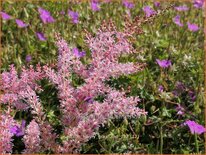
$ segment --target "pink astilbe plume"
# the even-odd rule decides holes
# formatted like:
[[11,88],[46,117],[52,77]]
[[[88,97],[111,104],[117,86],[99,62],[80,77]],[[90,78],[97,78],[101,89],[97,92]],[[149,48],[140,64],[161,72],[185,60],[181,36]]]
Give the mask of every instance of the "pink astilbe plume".
[[12,126],[16,124],[15,120],[8,114],[8,112],[4,114],[1,111],[0,116],[0,153],[3,154],[8,153],[12,153],[12,149],[13,145],[12,140],[13,142],[12,136],[14,135],[10,130]]
[[37,65],[37,67],[35,71],[32,65],[27,69],[23,67],[19,76],[18,74],[14,66],[15,65],[10,65],[10,71],[8,72],[4,72],[1,74],[0,81],[0,91],[4,92],[3,93],[1,96],[0,101],[0,103],[9,104],[12,106],[17,107],[15,108],[25,110],[30,107],[29,106],[29,105],[24,103],[23,101],[24,97],[22,96],[22,92],[25,92],[29,88],[33,90],[41,90],[40,86],[35,82],[43,78],[43,74],[41,70],[41,67]]
[[39,125],[34,121],[36,120],[32,120],[28,126],[27,127],[25,133],[25,137],[24,135],[23,139],[25,146],[26,150],[25,148],[24,153],[32,153],[39,152],[41,147],[40,146],[40,140],[41,142],[40,135],[40,130]]
[[[82,144],[86,142],[96,134],[100,126],[106,123],[109,119],[121,117],[138,117],[147,113],[145,111],[137,107],[139,101],[140,101],[138,97],[126,97],[126,93],[115,90],[104,83],[111,77],[117,78],[121,75],[126,75],[138,72],[143,69],[143,64],[129,62],[122,64],[118,62],[118,58],[122,55],[136,52],[127,38],[129,35],[123,32],[118,32],[113,24],[111,23],[106,27],[102,26],[94,37],[89,34],[87,34],[86,42],[88,45],[91,52],[91,63],[87,66],[82,63],[79,58],[74,55],[72,48],[69,48],[65,40],[61,38],[59,34],[56,35],[56,44],[59,51],[57,67],[56,69],[47,66],[43,67],[47,77],[58,89],[58,96],[60,100],[60,108],[63,115],[61,119],[64,127],[63,131],[63,135],[67,137],[62,143],[64,145],[58,147],[58,153],[73,153],[78,152]],[[72,73],[76,73],[84,79],[84,83],[76,87],[72,86]],[[94,100],[98,95],[102,95],[107,94],[103,102],[103,103]],[[87,102],[89,98],[90,102]]]

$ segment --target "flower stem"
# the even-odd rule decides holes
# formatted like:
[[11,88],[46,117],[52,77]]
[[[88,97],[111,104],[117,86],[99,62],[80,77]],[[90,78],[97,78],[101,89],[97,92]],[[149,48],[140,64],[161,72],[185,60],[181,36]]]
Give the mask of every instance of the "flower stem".
[[163,137],[162,124],[160,127],[160,154],[164,153],[163,152]]
[[196,132],[194,136],[195,136],[195,145],[196,153],[199,153],[199,146],[197,136]]

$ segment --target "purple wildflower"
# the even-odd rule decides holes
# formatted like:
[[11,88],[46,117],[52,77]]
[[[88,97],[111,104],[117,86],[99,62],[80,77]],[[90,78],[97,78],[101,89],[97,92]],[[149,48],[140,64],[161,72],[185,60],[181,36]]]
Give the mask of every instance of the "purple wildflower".
[[178,14],[177,16],[173,18],[173,22],[179,26],[182,27],[183,25],[180,21],[180,16]]
[[204,0],[194,0],[193,2],[193,6],[197,8],[202,8],[204,5]]
[[73,52],[76,57],[79,58],[83,57],[87,54],[86,53],[85,51],[80,52],[78,49],[79,48],[73,48]]
[[87,97],[83,100],[88,103],[92,103],[93,101],[92,97]]
[[8,20],[11,19],[11,16],[4,12],[0,12],[1,15],[4,20]]
[[90,4],[92,10],[95,11],[99,11],[100,9],[99,3],[96,1],[92,1]]
[[65,11],[62,10],[60,13],[60,14],[65,15]]
[[17,22],[18,27],[23,28],[28,26],[29,24],[24,23],[22,20],[16,19],[16,24]]
[[206,132],[206,131],[205,127],[195,122],[196,121],[187,120],[184,124],[184,125],[188,125],[189,128],[191,133],[194,134],[201,134],[205,132]]
[[194,24],[192,24],[189,22],[187,22],[188,28],[189,30],[194,32],[199,30],[199,29],[198,25]]
[[143,7],[143,9],[144,13],[145,11],[146,17],[150,17],[152,15],[156,13],[157,12],[152,9],[151,8],[150,6],[147,6]]
[[160,7],[160,2],[154,2],[155,7]]
[[73,12],[75,11],[68,10],[68,14],[71,18],[74,24],[76,24],[80,21],[78,19],[79,17],[79,16],[78,12]]
[[164,88],[161,84],[158,89],[159,92],[163,92]]
[[46,41],[46,38],[43,33],[39,32],[36,32],[36,35],[40,41]]
[[31,55],[27,55],[26,58],[26,62],[30,62],[32,59]]
[[196,98],[195,92],[190,90],[188,93],[189,96],[191,101],[194,102]]
[[53,23],[55,20],[54,19],[50,14],[50,12],[42,8],[38,8],[38,13],[39,11],[40,17],[41,19],[44,24],[49,23]]
[[182,115],[186,112],[184,112],[185,110],[182,106],[178,104],[179,105],[175,108],[177,112],[177,115]]
[[126,1],[128,0],[123,0],[122,3],[126,8],[130,9],[134,8],[134,3],[130,2]]
[[23,136],[25,131],[26,121],[24,120],[23,119],[20,127],[16,125],[10,128],[10,132],[17,136],[18,137]]
[[190,9],[185,5],[184,5],[182,6],[175,7],[175,10],[180,11],[186,11]]
[[161,68],[166,68],[170,66],[171,66],[171,61],[169,60],[162,60],[156,59],[156,61]]

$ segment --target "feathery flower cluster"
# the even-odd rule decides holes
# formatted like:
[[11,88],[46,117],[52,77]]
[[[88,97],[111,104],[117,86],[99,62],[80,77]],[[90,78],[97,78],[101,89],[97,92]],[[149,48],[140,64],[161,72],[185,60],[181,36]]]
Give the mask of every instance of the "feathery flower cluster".
[[11,127],[15,125],[16,125],[16,123],[12,117],[8,114],[8,112],[4,114],[2,113],[0,113],[0,141],[1,148],[0,153],[4,153],[3,154],[7,153],[11,153],[12,151],[13,144],[12,143],[13,139],[12,141],[12,136],[14,135],[10,130]]
[[[80,51],[76,48],[69,48],[65,40],[56,35],[56,42],[59,52],[57,66],[56,70],[49,66],[44,66],[43,69],[37,64],[36,71],[31,65],[27,70],[24,66],[19,75],[13,65],[10,66],[10,71],[1,73],[0,85],[0,89],[3,93],[0,98],[0,102],[18,110],[27,110],[31,108],[33,119],[26,127],[26,123],[23,119],[21,125],[12,123],[12,120],[7,122],[4,126],[7,128],[3,132],[6,137],[1,140],[5,142],[4,152],[10,153],[12,149],[12,135],[23,136],[23,140],[26,148],[23,153],[38,153],[45,150],[50,150],[56,153],[73,153],[78,152],[82,144],[86,142],[98,132],[98,128],[110,119],[121,117],[139,117],[147,113],[143,110],[138,108],[138,104],[140,100],[138,97],[126,97],[125,92],[116,90],[110,87],[104,82],[112,78],[110,77],[116,78],[125,73],[125,75],[135,73],[143,69],[143,64],[127,62],[129,63],[118,63],[118,57],[123,54],[127,54],[136,52],[127,38],[131,35],[126,31],[122,32],[118,32],[111,20],[109,24],[105,23],[102,26],[94,37],[87,33],[86,38],[86,42],[88,45],[91,52],[91,63],[88,65],[84,65],[80,60],[81,57],[85,56],[85,51]],[[44,78],[48,78],[56,87],[58,91],[58,95],[60,102],[60,109],[62,114],[61,123],[63,130],[61,135],[56,135],[53,131],[53,129],[46,119],[41,103],[35,91],[41,91],[40,86],[35,82]],[[73,73],[77,74],[84,79],[84,83],[76,87],[72,86],[72,78],[70,78]],[[61,144],[56,143],[56,138],[61,136],[68,137],[64,140],[62,139]],[[100,95],[105,95],[104,100],[100,102],[94,98]],[[3,120],[7,120],[12,117],[8,115],[8,118]]]
[[24,153],[28,153],[33,154],[31,153],[39,152],[40,150],[40,130],[39,125],[34,121],[36,120],[32,120],[29,125],[28,125],[26,129],[24,138],[23,139],[26,149],[25,148]]

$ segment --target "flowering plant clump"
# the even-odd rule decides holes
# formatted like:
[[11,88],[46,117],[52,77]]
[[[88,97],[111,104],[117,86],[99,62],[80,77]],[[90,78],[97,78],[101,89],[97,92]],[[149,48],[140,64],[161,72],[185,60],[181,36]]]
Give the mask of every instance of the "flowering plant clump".
[[[125,63],[123,64],[118,62],[118,57],[123,54],[127,54],[136,52],[127,38],[128,34],[125,32],[118,32],[112,23],[110,27],[106,27],[104,23],[95,36],[93,37],[89,34],[87,34],[86,42],[88,45],[91,52],[91,62],[89,65],[85,65],[81,62],[80,58],[86,54],[85,52],[79,52],[77,48],[69,48],[65,40],[58,35],[56,35],[56,43],[59,53],[58,57],[57,68],[53,68],[47,65],[42,68],[39,65],[36,72],[32,66],[29,69],[23,68],[19,78],[13,65],[10,69],[10,72],[3,72],[1,76],[1,89],[4,93],[1,97],[1,102],[9,105],[10,108],[15,108],[23,110],[27,110],[31,108],[34,120],[25,127],[26,122],[23,120],[21,127],[17,126],[10,126],[10,134],[14,134],[18,136],[24,136],[23,139],[25,147],[24,153],[39,153],[40,149],[45,150],[50,150],[57,153],[73,153],[78,151],[82,144],[86,142],[97,133],[99,127],[107,122],[109,119],[121,117],[139,117],[146,114],[146,112],[137,106],[140,101],[139,97],[127,97],[125,92],[116,90],[108,86],[105,82],[111,77],[116,78],[121,75],[125,75],[135,73],[143,69],[143,65],[138,63]],[[52,133],[52,127],[47,121],[44,115],[44,111],[36,92],[42,89],[40,87],[36,82],[36,81],[44,78],[48,78],[58,90],[58,97],[60,101],[60,110],[62,113],[61,121],[63,128],[62,135],[57,135]],[[77,74],[84,79],[84,83],[76,87],[72,86],[71,74]],[[60,144],[56,143],[55,140],[60,136],[66,137]],[[100,95],[104,96],[104,100],[101,102],[95,99]],[[3,152],[11,152],[11,147],[5,147]]]

